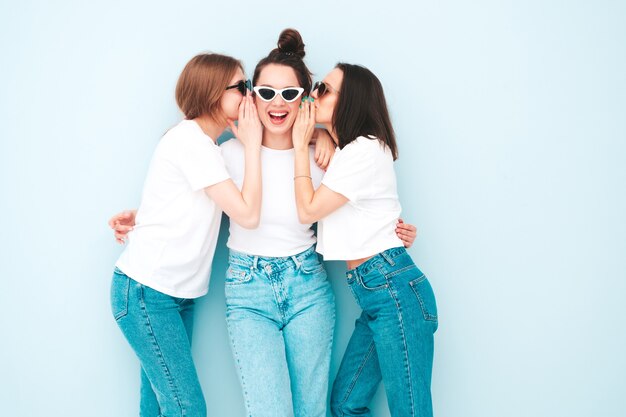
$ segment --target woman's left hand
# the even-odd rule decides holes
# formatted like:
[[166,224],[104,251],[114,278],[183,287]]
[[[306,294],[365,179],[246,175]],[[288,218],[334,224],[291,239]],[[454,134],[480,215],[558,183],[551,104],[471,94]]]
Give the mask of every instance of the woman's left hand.
[[315,107],[308,97],[305,97],[301,104],[293,127],[292,134],[293,143],[295,149],[308,149],[309,144],[315,128]]

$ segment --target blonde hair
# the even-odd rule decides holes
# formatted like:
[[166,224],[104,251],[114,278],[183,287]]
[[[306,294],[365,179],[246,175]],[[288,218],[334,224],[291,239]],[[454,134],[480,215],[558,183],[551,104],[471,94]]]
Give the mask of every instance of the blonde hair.
[[209,53],[204,53],[196,56],[188,62],[179,77],[176,87],[175,95],[177,104],[187,119],[193,119],[202,116],[207,116],[216,121],[225,121],[226,117],[223,113],[220,103],[226,88],[238,69],[243,69],[242,64],[234,58],[224,55]]

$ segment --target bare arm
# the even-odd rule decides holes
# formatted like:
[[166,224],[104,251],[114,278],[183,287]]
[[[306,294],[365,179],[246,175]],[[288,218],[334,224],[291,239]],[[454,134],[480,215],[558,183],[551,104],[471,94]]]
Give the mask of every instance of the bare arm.
[[[256,158],[254,155],[247,156],[255,152],[246,150],[246,161],[244,183],[241,192],[239,190],[231,179],[229,179],[205,188],[206,194],[234,221],[244,228],[251,229],[258,227],[260,216],[261,197],[260,170],[260,150],[256,152]],[[251,175],[250,171],[254,172],[258,171],[258,174]],[[248,159],[253,160],[248,163]]]
[[231,127],[237,137],[245,147],[245,166],[243,186],[241,192],[239,190],[231,179],[215,184],[205,188],[206,194],[234,221],[245,228],[252,229],[257,227],[260,219],[261,198],[262,192],[260,150],[262,138],[262,126],[259,120],[255,106],[249,93],[242,101],[239,110],[239,125],[235,126],[231,121]]
[[322,185],[315,191],[312,184],[308,146],[314,130],[315,114],[315,107],[305,100],[302,105],[293,128],[293,139],[295,151],[295,169],[294,174],[296,201],[300,223],[307,224],[315,222],[336,210],[349,201],[343,194],[337,193]]

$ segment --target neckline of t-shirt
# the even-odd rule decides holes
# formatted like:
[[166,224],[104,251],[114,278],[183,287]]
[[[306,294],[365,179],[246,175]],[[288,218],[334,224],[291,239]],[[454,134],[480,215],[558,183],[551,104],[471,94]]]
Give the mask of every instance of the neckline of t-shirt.
[[282,154],[291,154],[295,151],[293,147],[288,149],[276,149],[267,147],[263,145],[261,145],[261,147],[262,151],[271,153]]

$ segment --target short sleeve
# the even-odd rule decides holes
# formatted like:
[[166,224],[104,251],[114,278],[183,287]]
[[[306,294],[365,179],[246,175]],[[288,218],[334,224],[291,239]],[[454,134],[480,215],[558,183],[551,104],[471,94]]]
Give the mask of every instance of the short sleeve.
[[372,166],[373,160],[373,156],[368,147],[365,143],[360,143],[356,140],[351,143],[335,154],[322,180],[322,184],[335,192],[342,194],[351,201],[355,201],[367,194],[368,189],[370,188],[373,180],[373,174],[375,167]]
[[183,175],[190,185],[192,190],[196,191],[231,178],[228,173],[219,147],[212,142],[209,138],[198,135],[191,135],[189,136],[177,138],[179,141],[178,166]]

